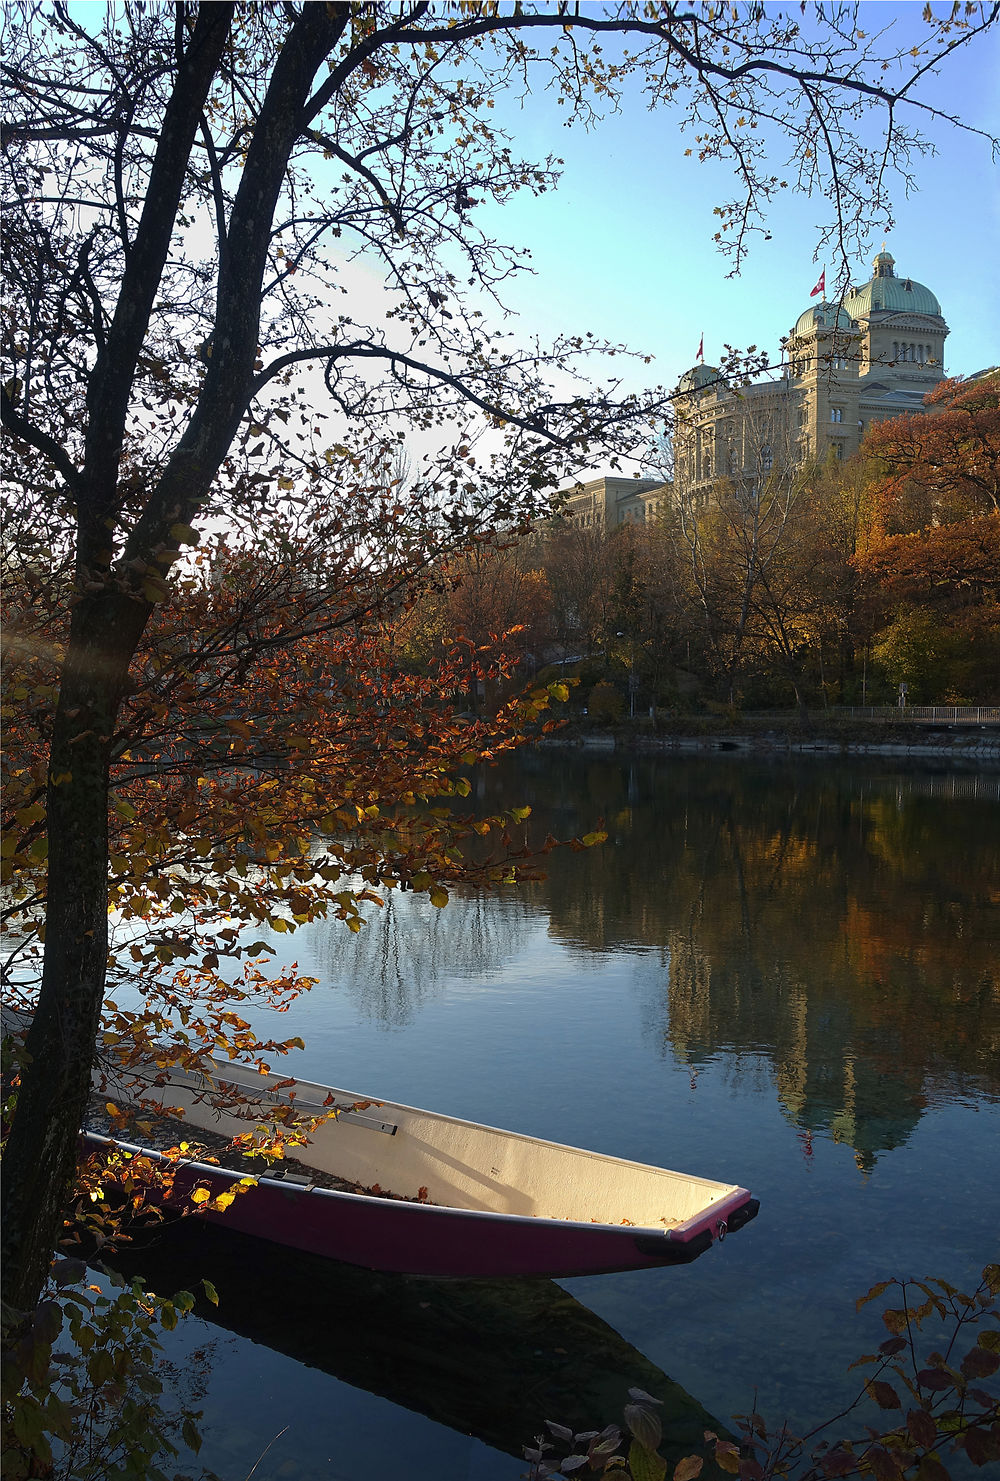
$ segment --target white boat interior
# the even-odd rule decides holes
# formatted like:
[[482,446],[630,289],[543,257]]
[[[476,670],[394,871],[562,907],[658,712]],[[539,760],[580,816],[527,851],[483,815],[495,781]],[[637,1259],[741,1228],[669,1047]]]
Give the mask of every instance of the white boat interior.
[[[174,1071],[162,1098],[183,1108],[191,1142],[196,1140],[196,1127],[233,1137],[271,1119],[269,1108],[291,1101],[299,1112],[313,1116],[329,1110],[328,1096],[344,1111],[315,1130],[310,1145],[294,1149],[294,1158],[311,1168],[409,1198],[423,1197],[432,1204],[512,1215],[642,1227],[661,1231],[678,1227],[740,1191],[739,1187],[543,1140],[304,1081],[279,1089],[279,1078],[226,1062],[218,1062],[217,1081]],[[204,1096],[213,1083],[238,1085],[253,1105],[239,1115],[220,1114]]]

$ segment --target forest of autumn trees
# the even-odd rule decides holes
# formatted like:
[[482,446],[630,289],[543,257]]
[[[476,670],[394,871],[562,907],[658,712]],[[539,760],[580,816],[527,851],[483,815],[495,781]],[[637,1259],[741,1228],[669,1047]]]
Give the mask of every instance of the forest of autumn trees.
[[624,710],[630,676],[644,714],[650,706],[681,713],[724,701],[750,709],[894,703],[902,681],[913,704],[996,703],[1000,693],[1000,373],[969,382],[945,381],[927,398],[928,411],[875,424],[856,458],[815,467],[776,471],[755,500],[740,500],[726,479],[697,507],[678,503],[648,523],[594,531],[557,516],[520,541],[483,547],[451,568],[454,588],[417,604],[409,619],[407,649],[411,659],[429,653],[449,635],[462,634],[474,647],[506,634],[508,648],[532,673],[577,675],[574,707],[585,706],[595,684],[617,686]]

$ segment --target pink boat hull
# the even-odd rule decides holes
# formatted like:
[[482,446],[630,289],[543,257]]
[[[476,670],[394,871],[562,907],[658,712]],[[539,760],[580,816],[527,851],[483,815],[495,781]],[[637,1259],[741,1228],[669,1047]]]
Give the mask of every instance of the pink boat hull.
[[[433,1277],[574,1276],[688,1263],[755,1216],[758,1205],[747,1190],[739,1189],[705,1215],[670,1231],[486,1212],[333,1191],[288,1179],[261,1177],[253,1187],[239,1193],[225,1212],[205,1211],[203,1215],[230,1228],[292,1248],[374,1270]],[[231,1187],[242,1175],[206,1164],[190,1163],[177,1173],[168,1206],[182,1206],[196,1186],[209,1189],[213,1197]],[[93,1146],[106,1145],[106,1139],[88,1134],[85,1140]],[[137,1147],[130,1149],[156,1159],[158,1154]]]

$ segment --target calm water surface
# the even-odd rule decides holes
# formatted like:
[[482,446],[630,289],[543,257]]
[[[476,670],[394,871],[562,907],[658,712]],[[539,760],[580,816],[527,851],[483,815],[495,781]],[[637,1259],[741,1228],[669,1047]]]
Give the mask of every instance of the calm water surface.
[[[855,1389],[846,1365],[884,1336],[875,1307],[855,1315],[855,1299],[879,1278],[939,1274],[965,1287],[1000,1250],[1000,776],[889,772],[872,765],[715,757],[621,761],[550,751],[478,778],[474,795],[484,808],[530,802],[538,835],[584,833],[603,816],[610,836],[603,849],[552,855],[547,880],[501,896],[454,899],[444,912],[411,895],[395,896],[357,938],[332,924],[273,939],[281,963],[293,955],[320,984],[272,1029],[307,1040],[293,1072],[356,1090],[751,1187],[763,1205],[756,1223],[691,1266],[562,1282],[563,1289],[722,1420],[751,1406],[801,1426],[833,1413]],[[286,1355],[297,1352],[338,1373],[336,1354],[368,1343],[363,1305],[310,1299],[308,1286],[290,1294],[266,1345],[192,1323],[177,1349],[210,1339],[218,1345],[206,1396],[206,1462],[226,1478],[244,1478],[272,1440],[253,1477],[515,1478],[524,1468],[498,1449],[429,1418],[371,1392],[378,1379],[344,1381]],[[491,1358],[520,1362],[506,1328]],[[594,1428],[617,1416],[612,1407],[591,1416]],[[328,1344],[329,1363],[317,1356],[317,1331]],[[479,1345],[493,1344],[486,1314]],[[428,1328],[428,1360],[441,1337]]]

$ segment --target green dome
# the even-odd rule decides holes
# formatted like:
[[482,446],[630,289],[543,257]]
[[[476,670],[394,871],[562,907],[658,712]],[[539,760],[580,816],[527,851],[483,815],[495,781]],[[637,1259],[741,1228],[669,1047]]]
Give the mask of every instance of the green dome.
[[853,319],[868,319],[873,312],[898,312],[941,317],[940,305],[934,294],[924,285],[910,279],[901,279],[894,274],[895,262],[890,253],[882,251],[874,259],[874,276],[869,282],[846,296],[844,307]]
[[798,318],[793,332],[794,336],[804,336],[823,329],[842,329],[850,331],[852,327],[852,315],[835,304],[824,301],[805,310]]
[[677,388],[677,393],[689,392],[702,389],[719,382],[719,368],[700,363],[681,376]]

